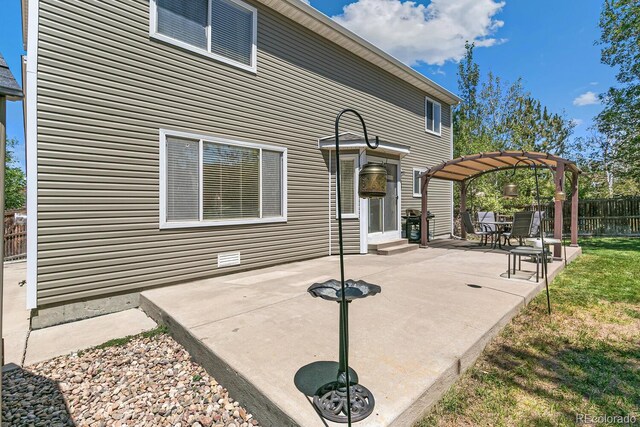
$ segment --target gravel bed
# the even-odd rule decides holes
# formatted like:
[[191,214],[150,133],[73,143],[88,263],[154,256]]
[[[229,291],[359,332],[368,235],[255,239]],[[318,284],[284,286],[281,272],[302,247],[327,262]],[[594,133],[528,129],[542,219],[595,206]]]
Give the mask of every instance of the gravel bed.
[[123,345],[92,349],[85,352],[57,358],[3,374],[2,412],[3,420],[2,426],[48,426],[132,427],[137,426],[212,427],[242,427],[259,426],[258,422],[236,401],[229,396],[227,390],[206,373],[203,368],[192,362],[188,352],[165,333],[150,337],[138,336]]

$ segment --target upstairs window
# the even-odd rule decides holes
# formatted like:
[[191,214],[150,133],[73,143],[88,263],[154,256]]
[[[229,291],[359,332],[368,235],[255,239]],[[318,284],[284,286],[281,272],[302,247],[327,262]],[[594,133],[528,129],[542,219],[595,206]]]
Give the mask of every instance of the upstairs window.
[[159,39],[213,58],[222,62],[244,69],[256,72],[257,9],[239,0],[151,0],[151,35]]
[[425,107],[426,127],[426,131],[437,135],[441,135],[441,104],[435,101],[425,97]]
[[161,208],[161,228],[240,224],[286,221],[286,150],[280,148],[183,133],[161,131]]

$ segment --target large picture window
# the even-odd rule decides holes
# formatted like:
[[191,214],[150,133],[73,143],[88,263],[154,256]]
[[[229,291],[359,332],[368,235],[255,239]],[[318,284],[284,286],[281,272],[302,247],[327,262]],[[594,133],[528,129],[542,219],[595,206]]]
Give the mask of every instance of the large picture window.
[[426,128],[427,131],[434,134],[441,135],[441,104],[435,101],[425,97],[425,106]]
[[150,30],[151,36],[179,46],[211,57],[226,63],[255,72],[256,66],[257,9],[239,0],[150,0],[151,8]]
[[286,149],[258,144],[247,143],[200,135],[162,130],[160,139],[161,149],[161,228],[220,225],[286,221]]

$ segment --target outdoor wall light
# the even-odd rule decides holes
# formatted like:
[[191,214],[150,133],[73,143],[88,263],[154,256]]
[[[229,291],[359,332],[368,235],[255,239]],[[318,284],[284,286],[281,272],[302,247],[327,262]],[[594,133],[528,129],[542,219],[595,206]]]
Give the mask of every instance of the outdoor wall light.
[[387,177],[387,170],[383,165],[376,163],[367,163],[362,168],[359,175],[359,198],[382,198],[386,195]]
[[506,198],[514,198],[518,196],[518,192],[517,185],[514,183],[509,183],[504,186],[503,192],[503,196]]

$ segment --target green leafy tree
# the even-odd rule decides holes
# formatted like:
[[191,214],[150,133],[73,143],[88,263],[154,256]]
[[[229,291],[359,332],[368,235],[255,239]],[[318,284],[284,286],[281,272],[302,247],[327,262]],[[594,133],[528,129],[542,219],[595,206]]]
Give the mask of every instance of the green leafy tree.
[[636,195],[640,194],[640,186],[637,181],[621,173],[621,166],[617,159],[617,143],[596,129],[592,129],[591,135],[584,137],[576,138],[573,149],[576,161],[583,172],[581,180],[580,193],[580,198],[587,199],[597,199]]
[[597,129],[615,145],[615,160],[618,164],[620,176],[631,179],[640,184],[640,3],[636,0],[605,0],[599,23],[602,32],[599,43],[602,47],[601,62],[619,70],[616,77],[619,86],[610,88],[601,98],[604,106],[603,110],[596,118]]
[[25,191],[26,187],[26,177],[24,172],[19,166],[16,160],[14,151],[18,141],[15,139],[8,139],[6,145],[5,172],[5,210],[23,208],[25,205],[26,199],[26,195]]
[[[573,124],[562,114],[550,113],[546,107],[525,90],[521,78],[509,84],[491,72],[487,74],[483,81],[479,66],[473,59],[474,44],[466,43],[466,54],[458,66],[458,89],[462,102],[454,112],[454,157],[471,154],[503,150],[521,150],[551,152],[561,156],[567,149],[567,142],[572,132]],[[511,170],[484,175],[471,181],[468,191],[467,206],[471,211],[485,210],[509,213],[533,204],[535,199],[535,186],[533,173],[527,170],[519,170],[513,175]],[[541,172],[541,199],[549,200],[555,192],[549,173]],[[512,180],[518,182],[520,190],[518,198],[511,200],[501,198],[503,185]],[[455,195],[457,206],[459,196],[456,191]]]

